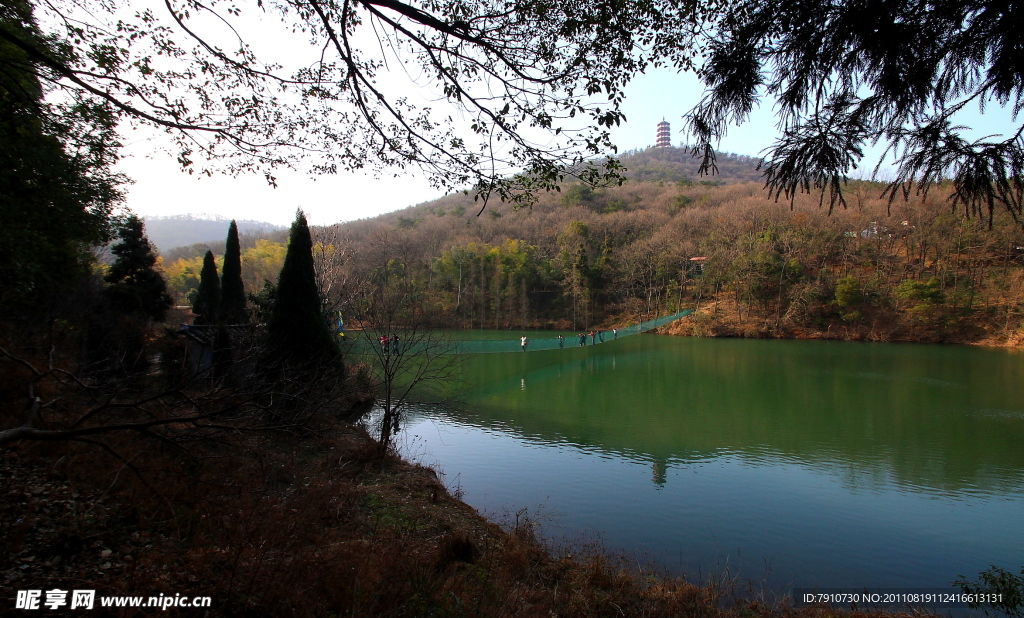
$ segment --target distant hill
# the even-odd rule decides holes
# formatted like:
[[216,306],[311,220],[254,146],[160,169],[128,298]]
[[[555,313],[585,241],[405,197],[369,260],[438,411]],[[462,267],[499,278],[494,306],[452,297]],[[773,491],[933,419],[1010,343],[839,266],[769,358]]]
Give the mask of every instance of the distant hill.
[[[741,184],[750,182],[763,183],[762,171],[757,169],[760,158],[725,152],[717,152],[717,172],[712,175],[698,175],[701,159],[692,155],[690,149],[673,147],[661,148],[652,147],[642,150],[626,151],[619,156],[626,180],[623,186],[591,189],[576,182],[566,182],[560,191],[540,195],[538,204],[530,210],[546,212],[556,205],[567,206],[582,206],[591,211],[608,213],[623,210],[636,210],[641,200],[637,192],[650,192],[653,184],[673,184],[681,191],[689,187],[702,188]],[[473,194],[456,193],[364,220],[370,226],[374,220],[404,228],[412,227],[418,221],[431,216],[453,215],[459,217],[475,215],[480,209],[481,204],[473,199]],[[490,217],[500,217],[501,205],[492,202]]]
[[[144,217],[147,235],[150,240],[161,252],[166,253],[172,249],[198,243],[209,244],[219,242],[222,250],[223,240],[226,236],[230,220],[222,217],[213,217],[198,215],[177,215],[168,217],[152,216]],[[240,236],[268,236],[287,228],[265,222],[249,220],[236,220]]]
[[762,171],[757,169],[760,158],[725,152],[717,153],[717,174],[701,176],[698,173],[702,158],[693,156],[688,148],[667,147],[628,151],[619,156],[621,162],[626,168],[625,177],[635,181],[670,182],[690,181],[697,182],[711,182],[715,184],[732,184],[762,180]]

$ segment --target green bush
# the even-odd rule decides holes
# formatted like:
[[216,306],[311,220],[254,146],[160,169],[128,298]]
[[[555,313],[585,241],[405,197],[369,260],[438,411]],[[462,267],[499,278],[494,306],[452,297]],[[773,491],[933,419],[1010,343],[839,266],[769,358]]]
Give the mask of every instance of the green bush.
[[687,195],[678,195],[673,198],[671,203],[667,209],[668,214],[673,216],[688,206],[694,203],[694,199]]
[[583,183],[569,186],[563,194],[561,200],[563,205],[567,207],[585,205],[589,204],[592,200],[594,196],[593,188]]
[[945,296],[941,290],[940,283],[937,278],[933,277],[925,282],[918,280],[908,279],[900,282],[896,289],[896,296],[899,298],[912,301],[917,301],[918,303],[939,304],[944,302]]
[[858,280],[851,276],[846,276],[837,282],[835,294],[835,301],[841,307],[852,307],[857,306],[864,302],[864,295],[860,284]]
[[941,289],[941,285],[938,279],[933,277],[926,281],[914,280],[910,279],[902,281],[896,288],[895,293],[896,297],[910,302],[910,306],[906,308],[906,313],[910,320],[917,323],[934,326],[942,318],[942,306],[945,300],[945,295]]
[[970,603],[971,608],[975,609],[987,607],[1006,614],[1020,618],[1024,618],[1024,567],[1019,576],[993,565],[989,570],[981,572],[978,581],[968,581],[963,575],[952,584],[959,586],[963,593],[974,595],[985,595],[997,599],[986,603]]

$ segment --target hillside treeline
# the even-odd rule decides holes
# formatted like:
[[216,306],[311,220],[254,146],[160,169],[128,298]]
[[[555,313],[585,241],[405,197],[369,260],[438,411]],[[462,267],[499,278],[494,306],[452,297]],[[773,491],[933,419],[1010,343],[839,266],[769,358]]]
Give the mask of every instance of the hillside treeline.
[[[1024,238],[1020,224],[1005,215],[989,223],[966,217],[950,206],[947,188],[936,186],[926,195],[888,201],[883,184],[852,180],[847,187],[846,206],[829,215],[815,196],[801,195],[792,204],[774,201],[757,181],[756,159],[735,155],[720,156],[718,176],[698,177],[696,162],[684,149],[650,149],[624,155],[627,179],[622,185],[596,188],[570,183],[560,192],[543,195],[532,208],[515,211],[500,202],[484,205],[460,193],[379,217],[314,230],[315,251],[326,310],[345,309],[349,296],[383,272],[399,273],[419,292],[425,313],[439,326],[463,328],[586,328],[611,326],[693,307],[698,314],[674,327],[672,332],[708,336],[811,337],[885,340],[1018,342],[1022,337],[1021,301],[1024,296]],[[284,244],[271,239],[250,239],[242,254],[245,289],[255,293],[274,280],[284,254]],[[165,266],[171,289],[183,303],[197,286],[202,263],[199,252],[181,248]]]
[[[184,247],[180,247],[170,251],[170,255],[163,258],[163,266],[169,290],[176,303],[180,305],[191,303],[200,286],[205,253],[209,251],[215,255],[215,264],[218,272],[222,272],[224,257],[224,243],[197,243]],[[275,282],[282,267],[287,249],[287,238],[280,241],[268,238],[257,238],[241,236],[241,246],[242,278],[246,290],[257,293],[268,282]]]
[[373,269],[401,267],[446,326],[470,328],[601,327],[674,311],[681,307],[697,307],[698,315],[675,330],[686,334],[947,341],[1014,340],[1020,335],[1024,239],[1020,225],[1005,215],[989,224],[954,212],[941,185],[926,195],[888,203],[881,183],[850,181],[846,207],[829,216],[814,196],[799,196],[793,204],[775,202],[757,182],[722,185],[694,180],[672,160],[658,161],[658,151],[647,151],[635,169],[660,180],[628,180],[621,187],[593,188],[575,184],[543,197],[530,209],[514,211],[496,202],[483,207],[466,196],[456,195],[380,217],[335,226],[318,232],[322,245],[339,254],[332,272],[348,281],[372,280]]

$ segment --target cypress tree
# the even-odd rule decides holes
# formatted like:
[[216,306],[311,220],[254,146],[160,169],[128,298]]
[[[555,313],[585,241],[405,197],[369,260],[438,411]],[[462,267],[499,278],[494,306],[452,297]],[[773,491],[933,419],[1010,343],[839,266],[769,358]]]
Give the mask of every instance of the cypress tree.
[[213,345],[213,376],[220,378],[228,377],[231,372],[231,368],[233,361],[233,347],[227,327],[221,322],[217,327]]
[[246,307],[246,297],[243,282],[241,276],[241,255],[236,222],[232,220],[229,227],[222,270],[221,291],[221,315],[225,324],[241,324],[247,322]]
[[221,294],[220,283],[213,254],[208,250],[204,257],[203,267],[200,274],[200,284],[193,305],[193,311],[196,315],[195,324],[200,325],[210,325],[219,323]]
[[291,228],[288,248],[282,269],[279,276],[276,299],[267,327],[268,343],[273,359],[301,364],[328,362],[334,359],[338,352],[335,341],[322,312],[319,290],[316,282],[310,233],[304,213],[300,209]]
[[107,288],[106,292],[114,307],[122,313],[143,315],[156,320],[162,320],[172,303],[170,296],[166,293],[166,283],[161,274],[154,269],[157,257],[145,234],[143,221],[134,215],[130,215],[124,222],[118,231],[119,241],[111,249],[115,259],[105,277],[106,282],[113,284]]

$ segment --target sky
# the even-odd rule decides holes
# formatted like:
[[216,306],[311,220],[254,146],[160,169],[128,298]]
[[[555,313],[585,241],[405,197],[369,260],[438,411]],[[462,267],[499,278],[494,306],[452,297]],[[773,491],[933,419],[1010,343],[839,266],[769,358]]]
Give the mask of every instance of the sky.
[[[159,148],[165,142],[159,137],[139,138],[140,131],[124,131],[126,148],[119,169],[135,181],[128,189],[127,206],[139,215],[162,216],[191,213],[217,215],[228,218],[256,220],[285,225],[293,220],[297,208],[303,208],[312,224],[324,225],[374,216],[440,197],[440,193],[413,170],[397,178],[345,173],[323,177],[285,170],[277,175],[278,188],[271,187],[261,175],[199,177],[182,172],[173,156]],[[638,76],[627,88],[624,109],[627,121],[613,131],[613,138],[620,152],[654,145],[657,123],[664,119],[672,123],[674,144],[683,142],[681,116],[699,101],[702,90],[696,77],[667,70],[660,70]],[[772,143],[776,133],[770,107],[757,111],[746,125],[730,134],[722,143],[722,150],[753,156]]]
[[[119,169],[134,181],[127,189],[127,207],[137,214],[145,216],[163,216],[183,214],[214,215],[228,218],[254,220],[286,225],[292,221],[298,208],[302,208],[313,225],[324,225],[371,217],[443,196],[413,169],[399,177],[376,177],[371,173],[340,173],[336,175],[315,175],[285,170],[277,174],[277,187],[271,187],[261,175],[203,177],[182,172],[172,155],[166,151],[166,138],[144,130],[124,129],[123,133],[125,146]],[[642,149],[654,144],[656,124],[664,119],[672,123],[673,143],[680,146],[684,141],[681,117],[700,100],[703,90],[695,76],[666,69],[658,69],[638,76],[627,86],[623,110],[627,120],[613,131],[613,140],[621,152],[632,149]],[[772,104],[769,100],[756,109],[745,124],[732,128],[720,145],[720,151],[757,156],[778,137]],[[978,136],[1007,132],[1012,126],[1007,112],[998,109],[983,116],[973,110],[964,111],[963,123],[976,127],[972,134]],[[867,155],[877,161],[881,148]]]

